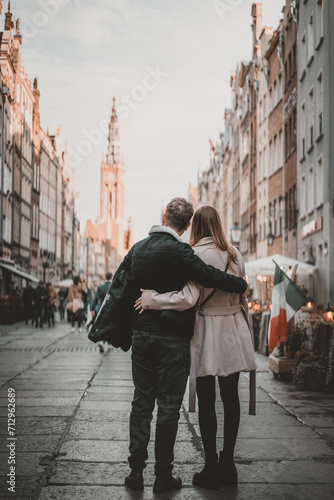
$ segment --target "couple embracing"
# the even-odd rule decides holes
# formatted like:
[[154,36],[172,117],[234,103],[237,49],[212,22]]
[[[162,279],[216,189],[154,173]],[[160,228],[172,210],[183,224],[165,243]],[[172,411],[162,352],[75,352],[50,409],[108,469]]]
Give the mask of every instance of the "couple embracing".
[[[125,258],[118,271],[128,269],[134,278],[132,286],[132,374],[135,387],[130,418],[130,454],[128,459],[131,472],[125,479],[125,485],[136,490],[142,490],[144,486],[143,474],[148,456],[147,452],[153,411],[157,402],[157,417],[155,431],[155,474],[154,493],[179,489],[182,485],[181,479],[172,475],[175,442],[181,406],[190,372],[190,410],[194,411],[196,390],[198,399],[199,423],[205,454],[205,464],[203,470],[194,475],[192,484],[216,490],[221,486],[237,486],[237,473],[233,458],[240,417],[238,390],[239,375],[241,371],[251,371],[256,369],[252,339],[248,325],[244,294],[248,288],[244,278],[244,264],[239,251],[227,243],[218,212],[213,207],[207,206],[200,208],[193,214],[193,206],[183,198],[175,198],[167,206],[161,226],[153,226],[147,238],[135,244]],[[217,376],[224,409],[224,447],[218,457],[216,445],[217,421],[215,410],[215,386]],[[181,236],[191,225],[190,245],[183,242]]]

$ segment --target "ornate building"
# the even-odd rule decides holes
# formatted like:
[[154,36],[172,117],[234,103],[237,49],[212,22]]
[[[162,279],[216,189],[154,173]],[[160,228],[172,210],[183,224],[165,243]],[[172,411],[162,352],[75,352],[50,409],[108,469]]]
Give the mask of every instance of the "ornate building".
[[[132,228],[130,219],[128,230],[124,232],[125,187],[125,166],[123,158],[120,153],[120,146],[119,127],[114,96],[111,118],[109,126],[109,130],[108,149],[106,157],[102,162],[101,167],[100,219],[94,224],[88,219],[86,229],[86,237],[88,241],[88,246],[91,251],[87,251],[87,278],[90,279],[97,277],[103,278],[104,273],[108,271],[114,272],[131,246],[132,242]],[[105,265],[101,267],[101,259],[93,259],[93,251],[94,246],[102,258]]]

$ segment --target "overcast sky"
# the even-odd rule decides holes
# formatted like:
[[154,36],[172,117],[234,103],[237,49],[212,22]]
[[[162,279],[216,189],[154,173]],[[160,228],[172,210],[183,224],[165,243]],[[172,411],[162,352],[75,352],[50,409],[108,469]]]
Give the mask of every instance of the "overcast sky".
[[[107,152],[107,137],[105,123],[109,121],[113,93],[116,97],[119,113],[121,148],[127,170],[126,195],[126,214],[133,217],[135,240],[145,237],[152,224],[160,222],[161,206],[174,196],[187,196],[189,181],[196,185],[197,171],[205,169],[208,163],[209,137],[217,138],[223,127],[224,108],[230,106],[229,77],[238,60],[248,60],[251,56],[251,0],[50,0],[12,0],[11,9],[15,17],[20,19],[23,36],[22,62],[31,80],[38,75],[41,94],[41,116],[43,128],[55,133],[57,126],[62,125],[62,135],[67,141],[75,168],[75,183],[78,196],[78,213],[82,224],[88,218],[95,220],[99,214],[100,166],[102,157]],[[281,15],[283,0],[263,0],[263,24],[276,28]]]

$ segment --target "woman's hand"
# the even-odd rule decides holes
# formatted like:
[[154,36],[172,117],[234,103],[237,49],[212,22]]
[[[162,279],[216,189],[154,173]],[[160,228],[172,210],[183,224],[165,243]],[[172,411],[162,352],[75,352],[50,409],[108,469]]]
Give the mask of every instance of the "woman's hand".
[[[141,314],[143,313],[145,309],[143,307],[142,300],[142,296],[136,300],[136,301],[134,305],[135,310],[139,311],[139,314]],[[141,292],[143,293],[145,291],[144,289],[140,289]]]

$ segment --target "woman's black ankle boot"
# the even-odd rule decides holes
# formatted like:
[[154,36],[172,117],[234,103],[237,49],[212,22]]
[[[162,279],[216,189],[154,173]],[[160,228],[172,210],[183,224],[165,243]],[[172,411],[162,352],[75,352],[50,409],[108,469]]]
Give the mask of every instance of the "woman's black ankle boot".
[[233,458],[225,456],[224,452],[220,452],[219,462],[218,465],[220,478],[220,482],[221,486],[230,487],[237,487],[238,483],[238,477],[236,468],[234,463]]
[[193,485],[206,488],[212,490],[220,490],[220,476],[218,468],[218,458],[216,455],[216,458],[211,460],[206,460],[205,465],[201,472],[194,474],[193,479]]

